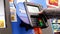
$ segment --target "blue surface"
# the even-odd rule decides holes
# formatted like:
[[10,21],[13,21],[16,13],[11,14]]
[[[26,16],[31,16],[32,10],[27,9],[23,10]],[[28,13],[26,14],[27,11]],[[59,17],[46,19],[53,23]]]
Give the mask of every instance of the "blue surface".
[[27,33],[32,34],[33,34],[32,30],[26,31],[25,28],[21,28],[20,25],[21,21],[20,23],[20,19],[17,15],[17,20],[19,21],[15,22],[12,22],[12,34],[29,34]]
[[46,1],[47,0],[29,0],[29,2],[40,4],[44,7],[42,8],[47,8]]
[[[34,34],[33,30],[25,31],[25,28],[21,28],[20,26],[21,20],[20,22],[20,18],[18,14],[19,12],[18,13],[19,9],[18,11],[19,7],[17,7],[18,5],[17,3],[16,7],[17,17],[17,22],[12,22],[12,34]],[[30,2],[37,3],[43,5],[44,8],[48,7],[46,5],[46,4],[45,0],[33,0]],[[43,2],[43,3],[42,4],[42,2]],[[21,5],[20,4],[20,6],[21,6]]]

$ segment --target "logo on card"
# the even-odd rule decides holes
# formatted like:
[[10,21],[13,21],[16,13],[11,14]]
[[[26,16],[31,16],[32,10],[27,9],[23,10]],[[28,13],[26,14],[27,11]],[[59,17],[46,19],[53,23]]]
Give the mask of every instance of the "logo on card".
[[49,0],[49,4],[52,5],[58,6],[58,0]]
[[46,3],[48,7],[52,7],[59,8],[59,0],[46,0]]

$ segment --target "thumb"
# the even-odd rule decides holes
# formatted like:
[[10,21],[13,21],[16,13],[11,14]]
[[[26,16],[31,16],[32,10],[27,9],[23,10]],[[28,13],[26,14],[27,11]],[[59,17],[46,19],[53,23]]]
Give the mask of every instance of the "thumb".
[[38,13],[41,14],[43,13],[43,10],[42,10]]

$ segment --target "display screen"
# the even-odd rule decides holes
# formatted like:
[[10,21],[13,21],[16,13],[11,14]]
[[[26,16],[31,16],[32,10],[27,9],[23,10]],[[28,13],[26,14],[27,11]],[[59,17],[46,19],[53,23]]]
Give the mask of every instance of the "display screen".
[[27,5],[27,7],[28,11],[34,13],[38,13],[39,12],[39,8],[34,6],[31,6]]
[[2,0],[0,0],[0,28],[5,28],[6,27],[5,24],[5,16],[4,5],[4,1]]

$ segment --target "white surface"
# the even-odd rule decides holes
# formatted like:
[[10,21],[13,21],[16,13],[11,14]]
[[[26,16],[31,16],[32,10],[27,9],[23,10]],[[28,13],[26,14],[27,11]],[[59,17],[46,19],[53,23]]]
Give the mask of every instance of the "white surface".
[[56,23],[56,19],[55,20],[54,18],[53,23]]
[[1,28],[5,28],[6,27],[5,24],[5,19],[4,8],[4,1],[2,0],[0,0],[0,20],[3,20],[4,21],[3,25],[4,23],[4,27],[0,27]]
[[20,2],[25,2],[25,0],[17,0],[17,4]]

